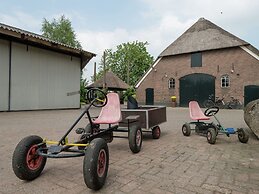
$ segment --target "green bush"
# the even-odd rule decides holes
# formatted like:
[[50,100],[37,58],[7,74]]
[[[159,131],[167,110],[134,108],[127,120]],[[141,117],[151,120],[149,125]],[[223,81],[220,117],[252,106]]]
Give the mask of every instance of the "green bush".
[[130,96],[136,97],[136,90],[132,87],[129,88],[124,92],[123,97],[124,100],[127,101],[129,95]]

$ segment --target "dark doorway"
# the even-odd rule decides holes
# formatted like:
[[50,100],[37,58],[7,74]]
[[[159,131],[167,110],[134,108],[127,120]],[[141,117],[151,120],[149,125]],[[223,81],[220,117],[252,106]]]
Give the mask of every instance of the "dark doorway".
[[255,85],[247,85],[249,86],[245,86],[244,89],[244,104],[245,106],[250,102],[254,100],[259,99],[259,86]]
[[146,88],[146,105],[154,105],[154,89],[152,88]]
[[197,73],[193,74],[187,75],[181,78],[180,79],[180,106],[184,107],[188,106],[189,102],[189,101],[194,100],[198,102],[201,107],[203,106],[203,102],[207,99],[208,99],[209,95],[213,94],[214,97],[215,95],[215,77],[207,74]]

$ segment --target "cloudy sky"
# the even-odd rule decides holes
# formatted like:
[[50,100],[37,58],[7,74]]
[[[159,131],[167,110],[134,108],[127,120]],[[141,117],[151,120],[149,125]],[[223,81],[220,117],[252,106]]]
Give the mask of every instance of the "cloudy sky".
[[104,50],[110,48],[115,49],[117,45],[126,42],[137,41],[149,42],[148,50],[155,58],[169,45],[201,17],[205,18],[251,44],[259,50],[259,24],[258,20],[259,16],[259,0],[198,0],[194,1],[190,0],[104,0],[95,0],[91,1],[85,0],[46,0],[42,1],[28,0],[2,0],[0,8],[0,23],[2,23],[36,33],[41,34],[41,25],[44,17],[50,21],[54,18],[59,18],[62,14],[69,18],[80,42],[85,50],[96,53],[98,56],[91,60],[84,72],[84,76],[89,79],[93,72],[93,65],[95,61],[98,64]]

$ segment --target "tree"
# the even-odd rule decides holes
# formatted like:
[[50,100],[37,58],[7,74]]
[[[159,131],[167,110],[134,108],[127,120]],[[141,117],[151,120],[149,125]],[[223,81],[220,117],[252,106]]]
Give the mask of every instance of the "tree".
[[76,34],[73,29],[71,23],[69,19],[65,18],[65,16],[63,15],[58,19],[53,19],[52,22],[49,22],[45,17],[43,20],[41,32],[42,30],[43,34],[42,35],[52,40],[65,44],[69,45],[69,46],[81,49],[82,47],[80,43],[76,38]]
[[82,78],[82,72],[81,70],[80,85],[80,102],[82,102],[86,103],[86,91],[87,93],[86,86],[88,85],[88,81],[87,80]]
[[[124,81],[129,84],[129,85],[134,86],[136,83],[143,75],[153,62],[153,56],[150,55],[147,51],[146,46],[149,44],[146,42],[141,42],[135,41],[133,42],[123,43],[119,45],[116,47],[116,51],[113,52],[112,49],[105,50],[105,55],[106,69],[109,69]],[[99,71],[97,77],[101,77],[103,74],[103,56],[99,67]]]
[[107,73],[107,70],[108,72],[110,68],[109,65],[110,61],[108,60],[107,53],[109,53],[113,50],[109,49],[106,49],[104,52],[104,53],[100,60],[98,69],[98,73],[96,75],[96,80],[94,80],[94,74],[91,78],[92,82],[93,82],[103,77],[104,69],[104,60],[106,65],[105,68]]
[[[76,38],[76,34],[73,29],[70,20],[64,17],[66,16],[62,15],[59,19],[53,19],[52,23],[51,21],[50,23],[45,17],[43,20],[41,32],[42,30],[43,34],[42,35],[52,40],[80,49],[82,49],[82,47],[80,43]],[[80,86],[80,101],[83,102],[85,101],[85,97],[87,80],[82,78],[82,71],[81,69]]]

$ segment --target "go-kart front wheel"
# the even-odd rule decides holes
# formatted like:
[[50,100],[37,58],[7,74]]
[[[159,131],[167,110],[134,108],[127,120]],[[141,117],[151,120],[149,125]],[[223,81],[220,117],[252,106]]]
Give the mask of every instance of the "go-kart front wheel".
[[240,128],[237,130],[238,134],[238,138],[241,143],[247,143],[249,139],[249,135],[248,135],[247,131],[242,128]]
[[207,132],[207,139],[208,143],[213,144],[215,144],[217,135],[216,134],[216,130],[213,128],[209,128]]
[[45,166],[47,158],[39,155],[37,153],[38,145],[36,144],[39,144],[43,142],[42,138],[38,136],[27,136],[18,143],[14,151],[12,160],[12,164],[13,170],[16,176],[22,180],[32,180],[38,177],[41,173]]
[[108,170],[109,164],[109,152],[107,144],[104,139],[100,138],[95,138],[97,139],[92,140],[86,150],[84,159],[83,168],[84,181],[88,188],[95,190],[97,190],[101,189],[105,182]]
[[133,153],[137,153],[141,150],[142,142],[142,132],[141,128],[135,125],[134,125],[130,127],[129,128],[129,146],[131,150]]

